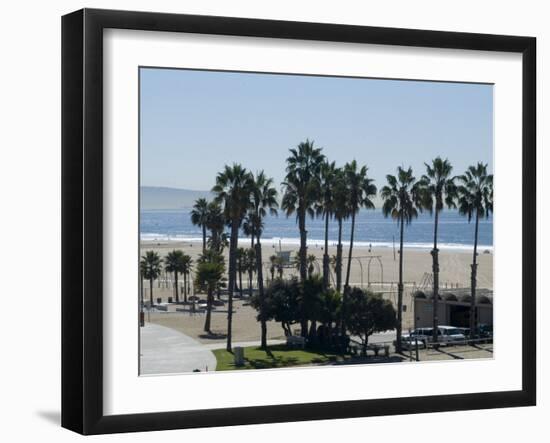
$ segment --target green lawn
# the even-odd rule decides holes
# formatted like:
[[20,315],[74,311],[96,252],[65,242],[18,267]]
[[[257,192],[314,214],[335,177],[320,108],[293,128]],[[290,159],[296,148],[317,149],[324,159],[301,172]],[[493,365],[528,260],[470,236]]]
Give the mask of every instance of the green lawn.
[[212,350],[217,360],[217,364],[216,371],[250,369],[255,369],[276,368],[325,363],[336,359],[338,354],[319,350],[303,349],[289,349],[285,344],[269,346],[267,351],[255,346],[244,348],[245,365],[240,367],[235,367],[233,354],[228,352],[224,349]]

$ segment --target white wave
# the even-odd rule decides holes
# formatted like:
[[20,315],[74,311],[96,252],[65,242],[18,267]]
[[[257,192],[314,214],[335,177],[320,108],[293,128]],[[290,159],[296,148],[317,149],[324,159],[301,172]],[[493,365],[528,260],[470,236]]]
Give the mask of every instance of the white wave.
[[[142,233],[140,237],[141,241],[156,242],[178,242],[201,243],[203,237],[190,236],[186,235],[153,233]],[[273,237],[271,238],[262,238],[263,245],[276,248],[280,247],[295,247],[300,245],[300,239],[289,237]],[[382,242],[354,241],[354,246],[360,248],[369,248],[373,249],[380,248],[399,248],[399,242]],[[438,243],[439,250],[450,250],[473,251],[473,245],[457,243]],[[433,248],[433,243],[417,242],[404,242],[404,248],[411,249],[424,249],[429,250]],[[320,248],[324,246],[324,240],[320,239],[308,239],[307,242],[308,247]],[[478,251],[483,251],[488,250],[493,253],[493,245],[478,245]],[[239,238],[239,243],[246,245],[250,244],[250,238]],[[333,240],[329,240],[329,247],[333,248],[337,246],[337,242]],[[343,247],[349,247],[349,241],[342,241]]]

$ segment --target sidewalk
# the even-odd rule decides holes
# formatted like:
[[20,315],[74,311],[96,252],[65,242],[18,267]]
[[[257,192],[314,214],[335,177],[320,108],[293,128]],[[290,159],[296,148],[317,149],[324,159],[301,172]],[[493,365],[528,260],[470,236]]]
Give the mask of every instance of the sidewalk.
[[[226,339],[223,339],[215,343],[206,344],[202,344],[205,348],[210,350],[221,349],[226,349]],[[232,342],[232,348],[239,347],[246,347],[257,346],[259,347],[261,343],[259,339],[256,341]],[[276,339],[271,340],[267,340],[267,345],[285,344],[287,340]]]
[[140,370],[140,375],[153,375],[182,373],[191,372],[196,369],[203,371],[215,371],[217,362],[213,353],[202,344],[178,331],[166,327],[151,323],[145,323],[144,327],[140,328],[141,334],[141,347]]

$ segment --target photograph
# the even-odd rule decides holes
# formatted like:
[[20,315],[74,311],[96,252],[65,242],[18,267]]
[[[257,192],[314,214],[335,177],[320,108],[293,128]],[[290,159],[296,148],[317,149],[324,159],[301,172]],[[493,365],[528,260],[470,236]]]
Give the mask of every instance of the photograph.
[[397,363],[493,359],[493,103],[493,84],[182,69],[140,66],[139,71],[139,270],[138,318],[140,338],[139,372],[142,376],[185,373]]

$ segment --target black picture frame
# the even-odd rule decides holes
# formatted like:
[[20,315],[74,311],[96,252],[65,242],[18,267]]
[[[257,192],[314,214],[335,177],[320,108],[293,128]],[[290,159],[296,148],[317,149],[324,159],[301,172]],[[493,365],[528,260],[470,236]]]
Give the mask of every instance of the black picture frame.
[[[526,406],[536,405],[536,83],[536,38],[526,37],[416,30],[207,16],[83,9],[62,17],[62,426],[82,434],[95,434],[326,419]],[[109,28],[325,41],[522,53],[523,76],[522,119],[523,252],[522,261],[522,389],[515,391],[310,403],[106,416],[103,412],[102,274],[103,258],[102,244],[103,202],[102,162],[103,113],[102,108],[103,30]]]

